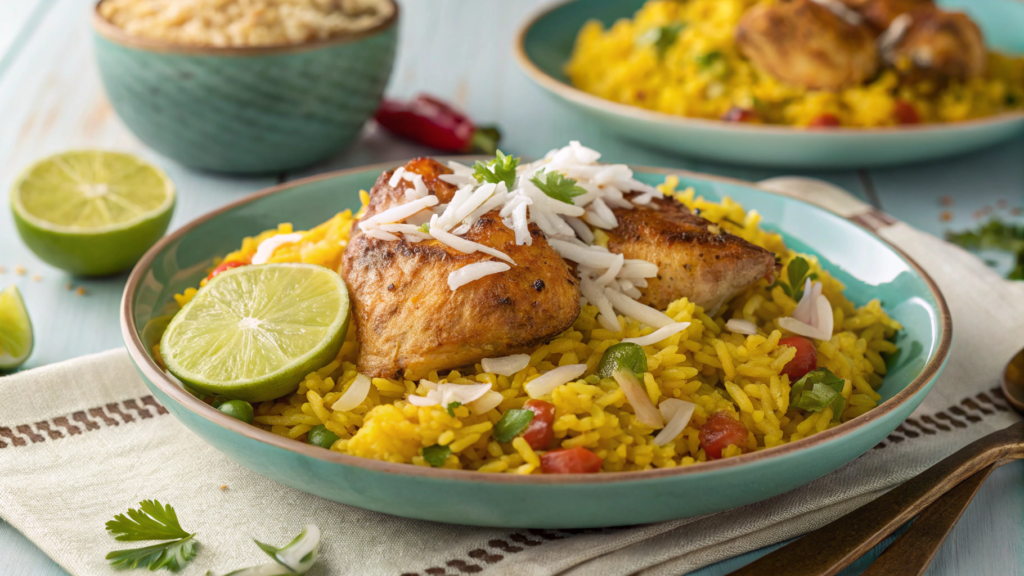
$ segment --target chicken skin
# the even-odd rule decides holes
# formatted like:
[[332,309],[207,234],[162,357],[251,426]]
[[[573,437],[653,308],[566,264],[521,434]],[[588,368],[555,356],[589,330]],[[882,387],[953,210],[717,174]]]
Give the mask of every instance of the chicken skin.
[[[447,282],[448,274],[469,264],[498,259],[480,252],[465,254],[433,239],[418,242],[381,240],[357,233],[348,244],[343,257],[342,274],[352,295],[358,340],[360,344],[359,371],[374,377],[393,377],[403,372],[406,378],[421,378],[432,370],[445,370],[471,365],[484,358],[529,352],[569,328],[580,313],[580,284],[573,269],[551,248],[540,229],[531,224],[532,245],[516,245],[514,232],[504,225],[496,210],[486,214],[461,237],[501,251],[516,261],[509,271],[486,276],[452,291]],[[455,187],[437,178],[452,171],[433,160],[420,158],[407,163],[405,171],[422,175],[425,186],[444,203],[451,201]],[[372,190],[366,218],[405,202],[405,191],[414,185],[404,180],[393,187],[388,184],[393,172],[382,173]]]
[[811,0],[782,0],[774,4],[757,4],[743,14],[735,30],[735,39],[742,53],[756,66],[777,79],[792,85],[809,89],[835,90],[860,84],[874,76],[878,69],[879,59],[874,36],[865,25],[851,23],[828,8]]
[[967,80],[984,76],[988,58],[982,34],[978,26],[964,13],[939,11],[931,6],[924,6],[907,13],[909,25],[899,38],[883,55],[888,62],[903,70],[908,63],[913,66],[912,72],[940,80]]
[[876,32],[880,33],[889,27],[895,18],[902,14],[921,7],[925,7],[934,9],[934,5],[931,0],[841,0],[845,5],[859,13]]
[[617,228],[606,231],[609,237],[608,250],[628,258],[646,260],[658,266],[658,277],[649,279],[640,302],[664,311],[671,302],[684,296],[706,310],[713,310],[763,278],[772,278],[776,270],[776,262],[773,254],[734,235],[720,231],[716,226],[692,213],[684,206],[672,198],[653,199],[649,205],[626,209],[620,208],[613,211],[618,221]]

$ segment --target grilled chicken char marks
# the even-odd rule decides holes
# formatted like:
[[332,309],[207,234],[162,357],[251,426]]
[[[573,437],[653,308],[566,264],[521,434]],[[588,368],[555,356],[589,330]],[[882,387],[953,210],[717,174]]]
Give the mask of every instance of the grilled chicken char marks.
[[638,206],[632,209],[617,208],[613,211],[619,223],[616,228],[606,231],[609,237],[608,249],[627,258],[647,260],[658,266],[658,277],[649,279],[640,302],[664,311],[672,301],[684,297],[707,310],[712,310],[763,278],[771,278],[777,269],[774,254],[734,235],[720,231],[710,222],[693,214],[684,206],[673,199],[654,199],[648,206]]
[[[378,240],[358,233],[345,249],[342,274],[352,294],[360,352],[359,369],[374,377],[393,377],[404,371],[405,377],[422,377],[432,370],[445,370],[470,365],[484,358],[529,352],[569,328],[580,312],[578,279],[572,268],[552,249],[539,229],[531,224],[532,245],[516,246],[514,232],[502,223],[495,210],[483,216],[462,238],[506,252],[517,264],[507,271],[483,277],[452,291],[446,282],[450,273],[472,263],[499,260],[483,253],[465,254],[435,240],[418,242]],[[393,188],[388,185],[392,172],[383,173],[371,192],[366,218],[405,201],[405,190],[414,185],[404,180]],[[431,159],[415,159],[405,166],[406,170],[424,175],[424,184],[444,203],[451,200],[456,188],[436,178],[451,171]]]

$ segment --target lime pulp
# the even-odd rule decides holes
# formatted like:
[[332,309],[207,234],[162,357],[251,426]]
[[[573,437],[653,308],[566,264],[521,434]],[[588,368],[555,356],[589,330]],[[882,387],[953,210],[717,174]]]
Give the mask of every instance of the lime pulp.
[[326,268],[310,264],[279,263],[238,267],[219,274],[204,286],[171,321],[161,340],[160,353],[169,371],[188,386],[200,392],[224,398],[256,402],[278,398],[293,392],[305,375],[327,364],[336,357],[346,335],[349,319],[349,300],[346,287],[338,274]]
[[163,171],[130,154],[102,151],[71,151],[46,158],[29,167],[16,182],[11,193],[11,202],[17,228],[24,242],[39,258],[56,267],[79,275],[105,275],[119,272],[133,265],[165,232],[173,212],[175,193],[173,184]]
[[12,370],[24,363],[31,353],[34,341],[32,325],[20,293],[16,286],[12,285],[0,292],[0,370]]

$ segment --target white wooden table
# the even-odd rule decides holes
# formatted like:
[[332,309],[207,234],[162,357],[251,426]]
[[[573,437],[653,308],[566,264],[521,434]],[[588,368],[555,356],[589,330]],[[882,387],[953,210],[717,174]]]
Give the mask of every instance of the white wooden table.
[[[164,167],[179,188],[179,200],[172,229],[208,211],[264,187],[319,172],[430,153],[368,129],[359,143],[330,161],[305,171],[248,178],[234,178],[189,170],[144,148],[123,126],[106,101],[94,63],[88,15],[94,0],[0,0],[0,188],[5,192],[25,165],[49,153],[75,148],[109,148],[134,152]],[[515,28],[542,1],[452,0],[404,0],[399,55],[388,93],[403,98],[424,90],[456,103],[481,122],[498,124],[504,129],[503,151],[535,157],[574,138],[603,151],[609,161],[685,168],[754,180],[782,174],[775,171],[700,163],[640,148],[602,133],[546,97],[517,70],[509,52]],[[1021,220],[1012,209],[1024,205],[1024,141],[1024,136],[997,148],[956,159],[904,168],[802,174],[824,178],[857,194],[895,216],[935,234],[976,224],[974,213],[987,207],[1009,220]],[[78,280],[40,262],[20,243],[4,199],[0,213],[0,287],[14,282],[22,289],[35,324],[37,344],[27,369],[122,345],[116,312],[126,275],[98,280]],[[1024,574],[1024,462],[1002,467],[988,480],[931,567],[929,575],[990,574]],[[64,571],[10,526],[0,521],[0,572],[10,575],[64,575]],[[724,574],[767,552],[767,548],[702,569],[701,576]],[[856,574],[884,547],[885,543],[847,572]],[[82,296],[66,289],[69,283],[87,290]],[[953,220],[941,222],[942,211],[950,211]],[[13,272],[19,264],[28,270],[24,276]],[[17,470],[0,470],[0,474],[18,474]]]

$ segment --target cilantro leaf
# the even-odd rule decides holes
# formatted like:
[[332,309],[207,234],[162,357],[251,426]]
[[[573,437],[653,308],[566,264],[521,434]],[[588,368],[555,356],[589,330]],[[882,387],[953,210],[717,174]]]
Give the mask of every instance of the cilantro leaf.
[[457,401],[453,401],[447,405],[447,411],[451,417],[455,417],[454,410],[462,405],[462,403]]
[[640,37],[640,44],[653,46],[658,56],[659,60],[664,58],[666,52],[676,41],[680,33],[685,27],[685,23],[680,22],[650,29]]
[[833,421],[838,421],[845,407],[845,400],[841,394],[845,384],[845,380],[835,375],[826,368],[819,368],[806,374],[791,386],[790,406],[810,412],[819,412],[830,406],[833,410]]
[[474,176],[477,181],[481,183],[487,182],[496,184],[501,182],[505,183],[508,190],[513,188],[516,176],[516,172],[520,159],[517,157],[507,156],[498,150],[496,154],[496,158],[486,163],[478,161],[474,164]]
[[451,454],[451,448],[447,446],[437,445],[433,445],[422,449],[422,457],[433,467],[442,467],[450,454]]
[[189,533],[182,529],[173,507],[154,500],[146,500],[141,502],[138,509],[129,509],[126,515],[120,514],[106,524],[106,528],[119,541],[164,540],[170,541],[145,547],[109,552],[106,557],[113,566],[122,566],[132,569],[141,566],[154,570],[165,567],[176,572],[195,557],[198,546],[193,533]]
[[705,69],[709,68],[724,57],[723,53],[717,50],[713,50],[709,52],[701,54],[695,57],[696,62],[700,68]]
[[[568,178],[557,172],[547,172],[542,169],[530,180],[534,185],[548,196],[556,200],[569,204],[573,204],[573,198],[584,194],[588,191],[577,185],[576,180]],[[545,181],[540,180],[541,176],[545,176]]]
[[810,269],[810,264],[802,256],[798,256],[789,262],[787,269],[788,285],[782,282],[778,278],[769,288],[769,290],[777,286],[781,287],[785,294],[794,300],[799,301],[802,297],[804,292],[803,287],[805,279],[809,278],[813,281],[819,277],[816,273],[808,273]]
[[523,409],[509,409],[503,414],[501,418],[495,426],[492,434],[495,440],[502,443],[510,441],[524,431],[534,417],[534,411]]
[[1024,226],[1005,223],[998,219],[993,219],[974,230],[970,230],[958,233],[948,232],[946,236],[947,240],[964,248],[972,251],[983,250],[997,250],[1010,253],[1014,258],[1014,268],[1007,274],[1008,279],[1015,280],[1024,279]]
[[105,558],[109,560],[112,566],[122,566],[129,569],[143,567],[153,570],[164,568],[177,572],[196,556],[198,542],[193,539],[193,535],[189,535],[181,539],[145,547],[109,552]]
[[192,535],[181,528],[174,510],[170,505],[164,506],[156,500],[145,500],[140,503],[140,509],[129,509],[127,515],[119,514],[113,520],[106,523],[106,529],[115,535],[116,540],[123,541],[154,540],[160,540],[184,538]]

